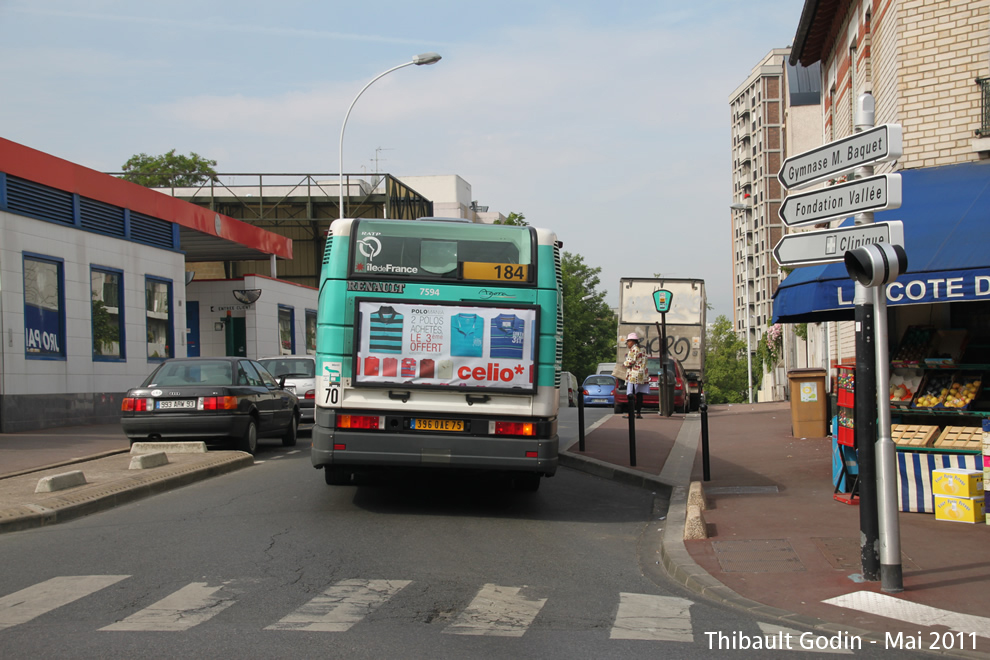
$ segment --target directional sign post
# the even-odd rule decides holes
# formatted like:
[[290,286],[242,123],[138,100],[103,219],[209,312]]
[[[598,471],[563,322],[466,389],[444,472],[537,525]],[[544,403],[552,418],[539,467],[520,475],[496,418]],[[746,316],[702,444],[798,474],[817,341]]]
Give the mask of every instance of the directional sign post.
[[903,225],[901,221],[886,222],[791,234],[784,236],[773,249],[773,256],[780,266],[796,267],[827,263],[843,263],[845,253],[868,244],[883,243],[904,246]]
[[902,154],[903,148],[902,129],[899,124],[886,124],[860,132],[792,157],[785,160],[778,174],[778,180],[787,189],[803,187],[832,178],[845,172],[867,164],[898,159]]
[[785,198],[778,211],[779,216],[785,225],[792,226],[823,222],[860,213],[895,209],[901,207],[902,191],[900,174],[884,174],[878,176],[868,177],[810,192],[789,195]]

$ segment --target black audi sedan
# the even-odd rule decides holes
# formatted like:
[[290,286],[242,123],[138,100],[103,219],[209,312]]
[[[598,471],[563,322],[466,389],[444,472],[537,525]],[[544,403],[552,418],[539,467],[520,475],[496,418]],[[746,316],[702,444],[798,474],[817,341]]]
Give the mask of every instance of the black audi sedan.
[[121,422],[124,432],[132,443],[141,441],[176,440],[232,441],[239,450],[254,454],[260,437],[280,437],[284,446],[296,445],[300,411],[297,396],[281,384],[258,362],[240,357],[170,358],[158,366],[139,387],[129,390],[123,400]]

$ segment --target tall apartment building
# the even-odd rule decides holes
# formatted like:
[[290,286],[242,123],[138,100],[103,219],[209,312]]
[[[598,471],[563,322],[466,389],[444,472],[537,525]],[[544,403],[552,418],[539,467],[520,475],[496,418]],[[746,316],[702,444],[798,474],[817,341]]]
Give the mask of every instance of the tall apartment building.
[[[789,47],[771,50],[753,69],[749,76],[729,97],[731,123],[732,185],[731,211],[734,309],[734,329],[739,336],[746,339],[748,350],[753,354],[773,318],[772,299],[781,275],[771,251],[785,232],[778,216],[778,208],[786,193],[777,180],[777,174],[788,151],[799,152],[817,145],[821,134],[820,85],[817,66],[812,70],[788,65]],[[754,400],[783,400],[787,365],[782,363],[762,377],[760,390],[754,394]]]
[[[990,158],[990,4],[983,0],[896,0],[880,3],[863,0],[837,4],[805,0],[789,61],[807,66],[818,65],[823,94],[819,110],[823,120],[819,145],[854,133],[854,109],[858,96],[869,91],[875,99],[875,124],[900,124],[903,131],[903,155],[896,161],[876,164],[875,173],[917,173],[920,184],[906,191],[901,209],[877,215],[876,220],[905,219],[905,241],[909,254],[909,269],[919,283],[957,275],[935,260],[929,263],[917,257],[918,240],[912,236],[922,222],[949,229],[960,219],[946,212],[935,181],[959,181],[954,199],[970,199],[974,179],[990,176],[990,171],[965,167],[985,164]],[[855,354],[855,337],[852,319],[850,301],[827,313],[818,313],[819,323],[805,313],[809,336],[824,335],[825,357],[813,366],[829,366],[846,361]],[[892,342],[911,323],[926,325],[948,324],[950,316],[958,326],[971,326],[976,322],[962,316],[979,307],[944,303],[948,299],[914,296],[891,317]],[[961,236],[939,237],[942,253],[960,269],[961,256],[983,240],[982,225],[976,224]],[[834,277],[835,267],[825,276],[822,267],[813,273],[835,289],[827,298],[851,301],[851,295],[838,293],[844,279]],[[791,290],[790,299],[810,299],[803,273],[784,289]],[[984,300],[969,292],[958,301]],[[785,326],[793,321],[784,313]],[[891,301],[887,304],[898,305],[905,300]],[[913,223],[906,218],[920,215]]]

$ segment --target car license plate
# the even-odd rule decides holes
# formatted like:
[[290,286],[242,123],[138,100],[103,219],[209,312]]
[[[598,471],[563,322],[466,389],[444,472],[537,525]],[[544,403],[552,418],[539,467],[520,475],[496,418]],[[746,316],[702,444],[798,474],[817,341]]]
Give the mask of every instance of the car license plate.
[[156,409],[192,409],[196,407],[196,400],[161,400],[156,402]]
[[456,432],[464,430],[464,420],[424,419],[416,418],[412,420],[411,427],[416,430],[433,431],[445,431]]
[[604,399],[591,399],[590,402],[593,403],[604,403],[607,401]]

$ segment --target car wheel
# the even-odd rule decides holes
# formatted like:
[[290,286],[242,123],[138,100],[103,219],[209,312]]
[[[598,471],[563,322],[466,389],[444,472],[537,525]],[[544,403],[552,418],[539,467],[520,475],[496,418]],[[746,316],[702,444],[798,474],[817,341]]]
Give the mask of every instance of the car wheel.
[[351,482],[351,471],[341,466],[325,466],[324,471],[325,481],[327,485],[349,485]]
[[285,434],[282,438],[282,445],[288,447],[295,446],[297,442],[298,430],[298,417],[294,412],[293,414]]
[[620,414],[624,412],[623,409],[623,405],[620,403],[614,403],[613,406],[613,410],[614,414]]
[[257,425],[255,420],[251,418],[243,435],[240,442],[240,450],[252,455],[256,454],[258,437],[257,432]]

